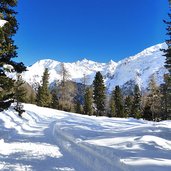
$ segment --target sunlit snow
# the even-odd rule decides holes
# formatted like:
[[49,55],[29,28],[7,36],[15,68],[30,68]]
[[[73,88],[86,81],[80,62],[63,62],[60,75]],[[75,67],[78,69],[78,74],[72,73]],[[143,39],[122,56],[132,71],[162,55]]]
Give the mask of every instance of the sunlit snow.
[[50,170],[67,171],[138,171],[153,171],[171,171],[171,121],[164,121],[156,123],[142,120],[138,120],[131,118],[126,119],[88,116],[64,112],[47,108],[43,108],[28,104],[24,104],[25,111],[22,118],[18,117],[17,113],[12,109],[0,113],[0,170],[12,170],[16,171],[20,170],[35,171]]

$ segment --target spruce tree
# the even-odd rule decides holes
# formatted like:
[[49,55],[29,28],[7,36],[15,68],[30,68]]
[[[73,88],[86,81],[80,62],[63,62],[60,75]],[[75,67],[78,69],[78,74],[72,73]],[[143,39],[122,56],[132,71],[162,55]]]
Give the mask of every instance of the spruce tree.
[[93,84],[93,94],[94,102],[96,106],[96,111],[97,109],[96,113],[99,117],[100,116],[104,115],[105,109],[105,87],[103,77],[101,73],[99,72],[97,72],[94,79]]
[[92,115],[93,111],[93,94],[91,88],[86,88],[84,98],[84,103],[83,110],[84,108],[84,113],[88,115]]
[[59,100],[57,94],[57,90],[54,89],[51,93],[52,99],[51,103],[51,107],[54,109],[59,109]]
[[164,77],[164,84],[162,84],[160,89],[161,91],[162,96],[161,98],[162,114],[163,112],[162,118],[163,120],[170,119],[171,119],[171,93],[170,95],[171,91],[171,76],[170,78],[169,74],[165,74]]
[[49,84],[49,76],[48,69],[46,68],[43,74],[42,79],[42,84],[43,85],[39,86],[38,90],[37,99],[37,104],[42,107],[50,107],[51,101],[51,96],[50,92],[48,88]]
[[14,99],[18,102],[16,103],[23,102],[27,102],[26,95],[27,91],[26,93],[26,90],[23,85],[24,85],[24,80],[23,82],[22,78],[20,74],[17,74],[17,80],[15,81],[14,88],[14,94],[15,92]]
[[14,42],[13,37],[16,33],[18,28],[18,24],[16,18],[16,13],[14,9],[17,5],[17,1],[16,0],[12,0],[6,1],[4,0],[0,2],[0,20],[5,20],[6,24],[2,27],[0,27],[0,95],[0,109],[2,110],[9,107],[12,101],[13,101],[14,95],[13,90],[15,81],[10,78],[7,77],[6,72],[15,72],[20,73],[26,69],[26,68],[23,63],[18,63],[14,61],[13,62],[13,58],[17,57],[17,47]]
[[131,115],[132,103],[133,100],[131,96],[127,96],[125,99],[124,104],[124,113],[125,117],[129,117]]
[[109,102],[109,108],[108,117],[115,117],[116,116],[115,107],[115,100],[113,95],[111,95]]
[[17,74],[17,80],[15,81],[14,88],[14,99],[16,103],[15,107],[14,108],[18,113],[20,117],[23,112],[24,112],[22,103],[20,102],[27,102],[26,96],[26,92],[27,93],[25,88],[23,87],[24,83],[20,74]]
[[76,103],[75,108],[75,112],[79,114],[83,113],[82,112],[82,106],[79,100],[77,100]]
[[124,117],[124,113],[123,100],[122,92],[119,86],[116,86],[115,89],[112,94],[113,94],[113,95],[115,102],[115,107],[116,117],[122,117],[120,118]]
[[[168,37],[169,38],[165,41],[167,45],[167,49],[162,49],[163,53],[164,51],[165,61],[165,67],[169,72],[169,74],[166,74],[164,79],[165,81],[165,90],[164,88],[165,94],[164,93],[165,97],[165,106],[166,118],[167,118],[171,119],[171,13],[168,14],[169,18],[169,21],[163,20],[166,25],[167,25],[166,29],[167,33],[166,34]],[[171,7],[171,1],[169,0],[169,10]]]
[[131,115],[136,118],[137,118],[137,119],[142,117],[141,101],[141,93],[138,85],[135,85],[134,90],[133,98],[133,102],[132,106]]

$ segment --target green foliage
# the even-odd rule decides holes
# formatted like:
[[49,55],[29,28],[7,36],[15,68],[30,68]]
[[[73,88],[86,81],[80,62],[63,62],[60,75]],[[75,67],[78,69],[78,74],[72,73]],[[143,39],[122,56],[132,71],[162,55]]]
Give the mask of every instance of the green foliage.
[[111,96],[109,102],[109,109],[108,116],[111,117],[115,117],[116,116],[115,107],[116,109],[115,105],[115,101],[114,96]]
[[132,96],[128,96],[125,98],[124,107],[124,115],[125,117],[129,117],[131,114],[131,112],[133,100]]
[[141,103],[142,99],[141,101],[142,96],[141,98],[141,93],[138,85],[135,85],[134,90],[133,98],[133,102],[131,111],[131,115],[134,117],[138,119],[142,117],[142,112]]
[[162,85],[161,86],[161,91],[162,95],[161,100],[162,111],[163,115],[162,114],[162,119],[171,119],[171,76],[169,74],[165,74],[164,77],[164,82],[166,82]]
[[42,84],[43,85],[39,86],[38,90],[37,99],[37,104],[42,107],[50,107],[51,103],[51,95],[49,89],[48,90],[49,82],[48,83],[49,76],[48,69],[46,68],[43,74],[42,80]]
[[[0,100],[1,104],[5,104],[4,100],[10,101],[8,100],[14,98],[13,88],[14,90],[14,83],[15,81],[11,79],[6,77],[6,72],[12,72],[17,71],[15,72],[20,73],[26,69],[26,68],[23,63],[18,63],[12,60],[13,58],[17,57],[17,47],[14,42],[13,37],[16,33],[18,29],[18,24],[16,18],[16,13],[13,9],[17,4],[17,0],[1,0],[0,5],[0,19],[6,20],[8,22],[1,28],[0,29],[0,95]],[[1,105],[0,104],[0,108],[2,109],[5,108]]]
[[83,113],[82,112],[82,107],[79,101],[77,100],[75,107],[75,112],[79,114]]
[[24,85],[24,81],[22,79],[20,74],[17,75],[17,80],[15,81],[14,90],[14,95],[15,93],[14,98],[17,102],[17,103],[20,102],[27,102],[28,99],[26,99],[26,94],[27,92],[24,86],[22,85]]
[[59,109],[59,100],[57,94],[57,90],[53,89],[52,93],[51,91],[52,98],[51,107],[54,109]]
[[116,86],[115,89],[112,94],[114,98],[115,103],[115,107],[116,117],[124,117],[124,112],[123,99],[121,90],[119,86]]
[[94,87],[93,92],[94,102],[96,106],[97,111],[97,115],[104,115],[105,107],[105,87],[103,77],[101,73],[99,72],[97,72],[94,79],[93,84],[93,89]]
[[91,89],[92,88],[86,88],[84,98],[84,108],[83,106],[84,110],[84,113],[90,115],[92,115],[93,111],[93,106],[92,108],[93,104],[93,93]]
[[[171,118],[171,13],[167,14],[169,15],[169,21],[165,21],[164,19],[164,23],[167,25],[166,29],[167,33],[166,34],[168,37],[169,38],[165,41],[168,47],[167,49],[162,49],[163,53],[164,51],[165,61],[165,66],[167,70],[168,68],[169,74],[166,74],[164,79],[165,81],[165,83],[163,87],[163,92],[164,98],[163,96],[164,104],[163,102],[165,115],[164,118]],[[171,6],[171,1],[169,0],[169,9]]]

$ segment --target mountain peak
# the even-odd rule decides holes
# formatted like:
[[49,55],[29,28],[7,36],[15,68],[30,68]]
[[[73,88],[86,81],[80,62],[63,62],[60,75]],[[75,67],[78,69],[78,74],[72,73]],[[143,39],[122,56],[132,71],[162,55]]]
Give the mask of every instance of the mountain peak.
[[[64,63],[66,68],[70,75],[70,79],[76,82],[81,82],[81,81],[85,74],[88,78],[88,84],[92,84],[94,77],[96,72],[100,71],[103,75],[106,86],[109,91],[112,91],[116,85],[123,86],[131,82],[138,83],[141,89],[145,89],[148,85],[149,79],[152,74],[156,74],[157,81],[159,84],[163,82],[163,74],[167,72],[167,71],[164,67],[165,58],[162,56],[163,52],[159,49],[167,48],[167,46],[164,42],[150,47],[135,55],[117,62],[117,63],[111,60],[107,63],[101,63],[92,61],[84,58],[76,62],[70,63]],[[44,59],[37,62],[29,68],[27,72],[23,73],[23,79],[29,83],[29,84],[40,83],[44,69],[48,67],[50,76],[49,83],[56,81],[61,79],[60,71],[61,69],[60,64],[62,63],[51,59]]]

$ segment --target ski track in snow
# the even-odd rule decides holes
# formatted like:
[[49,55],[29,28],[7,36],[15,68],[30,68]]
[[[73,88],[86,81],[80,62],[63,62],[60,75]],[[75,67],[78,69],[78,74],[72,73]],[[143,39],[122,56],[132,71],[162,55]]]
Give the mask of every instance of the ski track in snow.
[[8,111],[0,112],[0,170],[25,171],[73,171],[145,171],[171,171],[171,121],[167,121],[156,123],[140,120],[130,118],[126,119],[101,117],[79,115],[51,109],[38,107],[34,105],[26,104],[24,106],[26,112],[23,114],[23,118],[18,117],[17,113],[10,109]]

